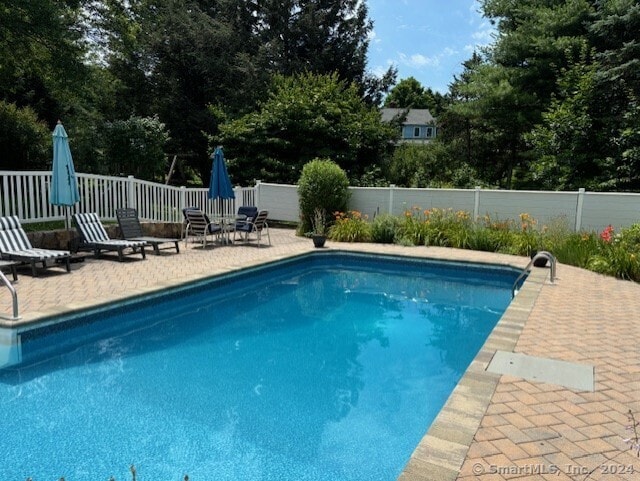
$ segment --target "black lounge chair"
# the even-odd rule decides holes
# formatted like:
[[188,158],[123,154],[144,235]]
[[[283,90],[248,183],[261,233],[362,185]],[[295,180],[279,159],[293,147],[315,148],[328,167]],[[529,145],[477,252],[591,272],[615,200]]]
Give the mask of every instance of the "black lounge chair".
[[[179,253],[179,239],[171,238],[165,238],[149,236],[144,235],[138,216],[137,210],[132,208],[116,209],[116,215],[123,238],[129,240],[134,240],[143,241],[152,246],[155,254],[159,255],[161,250],[165,250],[175,248],[177,253]],[[166,247],[159,247],[166,244],[174,244]]]
[[267,210],[260,210],[255,218],[249,220],[248,217],[246,221],[237,223],[234,233],[234,242],[236,233],[240,233],[246,243],[250,240],[249,236],[253,234],[256,238],[258,247],[260,246],[263,232],[267,235],[269,243],[271,246],[270,236],[267,222],[268,212]]
[[110,239],[99,218],[96,213],[85,213],[83,214],[74,214],[73,219],[81,239],[80,249],[84,249],[93,250],[96,256],[99,256],[102,250],[109,251],[117,251],[119,261],[124,261],[125,249],[133,250],[127,254],[135,254],[140,253],[145,260],[146,256],[144,248],[147,244],[143,241]]
[[34,248],[31,244],[25,232],[22,228],[19,220],[17,216],[10,216],[6,217],[0,217],[0,258],[8,260],[18,261],[31,264],[33,277],[37,276],[36,263],[42,263],[43,268],[52,267],[47,265],[47,261],[51,259],[62,262],[64,262],[67,272],[70,272],[70,259],[71,255],[69,251]]

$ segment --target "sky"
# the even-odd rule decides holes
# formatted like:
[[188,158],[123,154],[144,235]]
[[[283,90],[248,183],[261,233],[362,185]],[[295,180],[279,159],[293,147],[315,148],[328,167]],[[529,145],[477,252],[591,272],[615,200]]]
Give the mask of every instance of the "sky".
[[367,69],[380,77],[393,64],[398,70],[397,82],[412,76],[425,86],[445,94],[454,77],[462,72],[462,62],[470,58],[476,47],[491,44],[494,30],[487,19],[483,18],[479,12],[479,4],[477,0],[366,0],[369,12],[369,18],[375,23],[370,38]]

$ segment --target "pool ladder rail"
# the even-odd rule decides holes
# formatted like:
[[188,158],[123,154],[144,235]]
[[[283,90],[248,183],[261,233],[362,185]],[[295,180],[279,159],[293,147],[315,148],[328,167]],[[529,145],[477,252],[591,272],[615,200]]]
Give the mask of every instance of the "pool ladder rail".
[[550,280],[552,284],[556,278],[556,259],[550,252],[546,251],[540,251],[535,254],[527,265],[522,271],[514,283],[512,287],[512,299],[518,292],[518,286],[520,282],[530,271],[535,261],[541,259],[545,259],[549,261],[550,265]]
[[0,281],[8,288],[11,293],[12,297],[13,311],[13,316],[9,317],[0,315],[0,318],[11,320],[18,320],[20,319],[17,293],[15,289],[11,283],[4,274],[0,270]]

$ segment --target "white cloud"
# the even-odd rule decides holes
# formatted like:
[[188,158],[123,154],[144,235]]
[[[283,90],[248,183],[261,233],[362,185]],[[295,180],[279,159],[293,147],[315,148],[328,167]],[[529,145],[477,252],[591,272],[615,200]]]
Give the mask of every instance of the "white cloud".
[[446,47],[439,53],[432,56],[426,56],[420,53],[408,54],[402,52],[398,53],[399,60],[399,64],[416,69],[428,68],[436,68],[441,66],[443,60],[449,57],[455,56],[458,52],[450,47]]
[[440,56],[430,57],[425,56],[421,54],[416,54],[408,55],[403,53],[399,53],[400,63],[407,66],[418,69],[426,67],[437,67],[440,63]]
[[478,46],[484,46],[493,43],[496,32],[495,27],[488,22],[485,21],[480,25],[476,31],[472,33],[472,38]]

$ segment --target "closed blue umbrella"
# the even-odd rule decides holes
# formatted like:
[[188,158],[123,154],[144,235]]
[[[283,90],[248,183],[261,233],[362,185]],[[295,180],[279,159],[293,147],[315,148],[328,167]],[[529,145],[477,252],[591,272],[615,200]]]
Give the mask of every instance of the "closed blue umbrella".
[[212,167],[208,197],[210,199],[234,199],[235,195],[233,189],[230,179],[228,175],[224,159],[224,155],[221,147],[217,147],[212,156],[213,163]]
[[[53,155],[52,178],[50,193],[50,202],[52,205],[65,206],[71,206],[78,202],[80,198],[75,171],[67,134],[61,122],[59,120],[52,134],[53,140]],[[65,208],[65,215],[68,216],[68,212]],[[67,229],[68,227],[68,218],[67,221]]]

